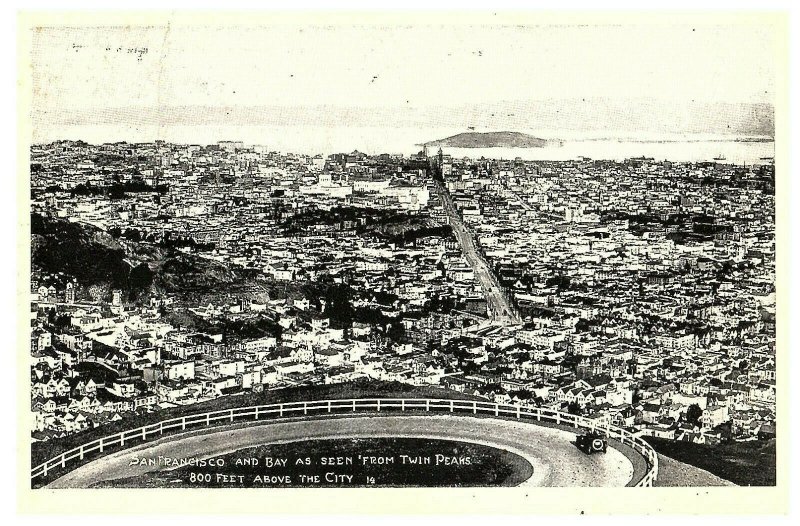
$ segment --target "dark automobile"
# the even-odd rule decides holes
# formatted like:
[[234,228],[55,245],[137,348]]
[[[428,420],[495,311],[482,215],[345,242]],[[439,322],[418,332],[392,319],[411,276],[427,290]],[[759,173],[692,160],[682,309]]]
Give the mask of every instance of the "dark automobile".
[[600,453],[606,453],[608,444],[606,437],[596,432],[589,431],[577,437],[576,442],[577,447],[587,454]]

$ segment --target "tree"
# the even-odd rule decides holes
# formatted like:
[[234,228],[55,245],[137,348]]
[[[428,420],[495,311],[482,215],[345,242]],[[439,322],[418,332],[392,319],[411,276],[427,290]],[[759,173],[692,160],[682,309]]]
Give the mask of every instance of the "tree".
[[59,314],[61,315],[56,315],[53,321],[53,325],[60,328],[68,328],[71,324],[71,316],[68,314]]
[[569,277],[562,275],[556,275],[548,278],[545,283],[545,287],[557,286],[559,291],[567,290],[569,288],[571,281]]
[[143,291],[151,286],[154,274],[146,263],[141,263],[131,270],[128,281],[130,288],[137,293]]
[[387,337],[393,341],[399,343],[404,341],[405,335],[405,329],[404,325],[400,322],[390,323],[387,330]]
[[747,360],[741,360],[738,367],[741,371],[745,371],[748,368],[749,364]]
[[699,405],[695,404],[691,404],[688,408],[686,412],[686,421],[693,425],[698,425],[703,412]]
[[529,400],[533,397],[533,393],[530,391],[526,389],[523,389],[509,393],[512,396],[516,396],[518,399],[523,400]]

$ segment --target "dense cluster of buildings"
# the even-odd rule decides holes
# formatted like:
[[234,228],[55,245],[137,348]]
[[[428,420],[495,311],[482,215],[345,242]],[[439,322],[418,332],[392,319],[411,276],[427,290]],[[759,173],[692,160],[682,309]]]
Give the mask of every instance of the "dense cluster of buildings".
[[[505,402],[552,407],[624,426],[637,433],[698,442],[768,438],[775,435],[775,299],[774,172],[771,165],[746,167],[714,163],[670,163],[651,160],[536,162],[393,155],[337,154],[330,157],[283,154],[231,141],[209,146],[116,143],[94,146],[76,141],[35,146],[31,153],[32,213],[55,220],[66,220],[106,232],[121,243],[165,247],[239,271],[266,285],[271,294],[188,294],[154,288],[134,298],[124,290],[85,285],[73,276],[39,267],[34,254],[31,293],[31,407],[33,440],[45,440],[149,411],[266,389],[343,382],[366,378],[445,387]],[[497,322],[488,314],[485,293],[448,224],[457,213],[520,315],[520,323]],[[262,320],[275,330],[256,336],[213,328]],[[440,177],[456,212],[445,204],[433,177]]]

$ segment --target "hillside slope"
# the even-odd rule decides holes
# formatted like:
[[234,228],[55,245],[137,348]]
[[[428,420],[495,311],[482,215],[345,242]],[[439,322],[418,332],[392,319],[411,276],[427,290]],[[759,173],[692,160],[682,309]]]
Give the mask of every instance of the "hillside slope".
[[658,453],[680,462],[706,471],[716,476],[740,486],[773,486],[776,482],[776,451],[775,440],[742,442],[735,442],[717,445],[708,445],[648,437],[647,442],[651,444]]
[[62,273],[73,277],[96,299],[107,299],[112,289],[121,289],[129,300],[141,299],[152,293],[173,292],[204,292],[228,286],[240,280],[239,276],[225,265],[174,249],[147,243],[114,238],[105,232],[89,225],[31,214],[31,262],[33,267],[50,274]]
[[460,148],[491,148],[495,147],[518,148],[540,148],[546,146],[552,142],[523,133],[507,131],[500,132],[468,132],[462,133],[446,138],[423,143],[423,146],[440,146]]

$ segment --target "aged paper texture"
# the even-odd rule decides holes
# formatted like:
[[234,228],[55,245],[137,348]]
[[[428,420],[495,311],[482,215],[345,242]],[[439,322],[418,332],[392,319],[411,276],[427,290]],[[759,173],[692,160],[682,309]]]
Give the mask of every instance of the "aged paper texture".
[[309,513],[308,501],[322,513],[780,513],[788,506],[785,280],[787,45],[786,15],[760,13],[435,13],[137,12],[123,13],[29,12],[19,16],[19,224],[24,231],[19,280],[19,507],[26,512],[142,512],[216,512]]

